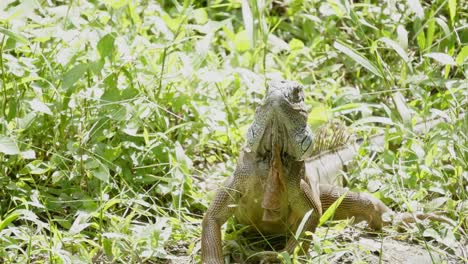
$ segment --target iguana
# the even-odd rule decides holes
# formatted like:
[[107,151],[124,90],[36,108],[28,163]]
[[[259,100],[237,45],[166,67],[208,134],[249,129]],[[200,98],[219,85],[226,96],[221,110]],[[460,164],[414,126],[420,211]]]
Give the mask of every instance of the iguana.
[[[308,114],[304,100],[303,87],[296,81],[270,81],[263,103],[257,108],[254,121],[248,130],[245,143],[240,154],[235,171],[217,192],[203,219],[201,245],[203,263],[214,264],[224,263],[222,250],[221,227],[233,214],[239,223],[252,226],[261,234],[281,234],[289,237],[284,249],[291,253],[298,244],[298,237],[294,236],[305,215],[312,210],[312,214],[306,220],[302,230],[314,232],[322,213],[341,196],[345,195],[335,214],[334,219],[345,219],[352,216],[358,221],[367,221],[370,227],[378,230],[384,225],[383,214],[393,212],[384,203],[369,194],[351,192],[346,189],[332,185],[335,178],[327,176],[336,174],[345,162],[353,158],[362,140],[347,145],[331,153],[317,154],[317,150],[323,149],[317,143],[319,139],[315,138],[307,124]],[[414,129],[424,130],[436,125],[439,121],[425,123]],[[380,144],[384,143],[384,135],[370,138],[371,143]],[[276,257],[276,253],[265,253],[265,258]],[[305,252],[308,247],[307,241],[302,246]],[[421,214],[422,219],[429,216]]]

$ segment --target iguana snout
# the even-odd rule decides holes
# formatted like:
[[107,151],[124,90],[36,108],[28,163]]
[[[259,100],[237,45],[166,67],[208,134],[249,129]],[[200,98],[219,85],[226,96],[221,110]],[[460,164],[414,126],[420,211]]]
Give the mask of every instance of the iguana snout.
[[308,112],[307,108],[304,102],[304,97],[303,86],[295,81],[290,81],[283,80],[279,81],[270,81],[269,84],[267,93],[264,100],[264,105],[267,105],[271,112],[274,112],[275,116],[279,115],[284,117],[288,117],[297,118],[301,117],[305,118],[305,121],[301,118],[299,122],[306,122],[307,118]]

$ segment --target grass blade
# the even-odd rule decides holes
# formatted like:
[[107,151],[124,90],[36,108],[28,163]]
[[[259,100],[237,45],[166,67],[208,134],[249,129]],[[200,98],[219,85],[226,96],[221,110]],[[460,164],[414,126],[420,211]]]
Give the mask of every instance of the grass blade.
[[345,44],[335,41],[334,43],[334,47],[348,56],[359,64],[367,69],[376,75],[382,78],[382,76],[379,71],[377,67],[365,57],[355,50]]

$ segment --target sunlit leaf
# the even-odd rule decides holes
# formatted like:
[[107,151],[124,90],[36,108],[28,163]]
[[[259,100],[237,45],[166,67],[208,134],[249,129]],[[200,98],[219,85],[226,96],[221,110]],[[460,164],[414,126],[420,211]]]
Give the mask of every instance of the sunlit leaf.
[[398,43],[388,38],[384,37],[382,38],[380,38],[379,41],[381,41],[387,45],[388,47],[393,49],[405,62],[408,62],[409,60],[408,54],[406,52]]
[[355,50],[348,46],[344,44],[335,41],[334,43],[334,47],[345,54],[351,58],[359,64],[367,69],[376,75],[380,77],[382,77],[378,69],[375,65],[362,55]]
[[9,224],[17,219],[20,215],[20,213],[14,211],[10,213],[0,221],[0,231],[1,231]]
[[436,52],[432,52],[434,53],[428,53],[423,56],[426,57],[431,58],[433,59],[439,63],[443,65],[455,65],[455,63],[454,59],[450,56],[444,53]]
[[333,202],[330,206],[323,214],[320,218],[319,225],[320,226],[321,226],[327,221],[332,218],[338,208],[348,193],[347,191],[341,195],[337,200]]
[[448,6],[451,22],[452,20],[452,24],[454,22],[457,9],[457,1],[455,0],[448,0]]
[[50,109],[46,104],[39,100],[40,99],[34,98],[36,99],[33,99],[29,102],[30,104],[31,109],[36,112],[40,112],[48,115],[52,115],[52,111]]
[[0,33],[2,33],[15,40],[23,44],[27,44],[29,43],[28,39],[27,39],[20,34],[18,33],[12,32],[11,30],[1,27],[0,28]]
[[400,24],[397,28],[398,41],[400,46],[405,50],[408,48],[408,33],[406,29],[401,25]]
[[86,71],[88,67],[88,65],[84,63],[77,65],[63,75],[63,77],[62,88],[66,90],[70,88],[83,76]]
[[393,100],[395,104],[395,106],[400,116],[404,122],[404,123],[408,124],[411,122],[412,112],[408,106],[404,97],[401,93],[401,92],[398,91],[393,94]]
[[208,22],[208,15],[205,8],[199,8],[195,10],[194,11],[193,15],[195,19],[197,24],[204,24]]
[[420,0],[407,0],[409,8],[419,19],[424,19],[424,10],[420,2]]
[[234,44],[237,51],[242,52],[248,50],[250,47],[250,40],[246,31],[244,30],[239,32],[235,35],[235,37]]
[[431,17],[427,23],[428,27],[427,25],[426,45],[426,47],[430,47],[432,45],[433,41],[434,34],[435,30],[435,20],[433,17],[434,13],[435,12],[431,10],[431,12],[429,15],[429,17]]
[[10,138],[5,136],[1,136],[0,139],[0,153],[3,153],[9,155],[15,155],[20,154],[20,151],[15,141]]
[[115,47],[114,42],[115,42],[115,38],[114,34],[110,33],[109,33],[99,40],[98,45],[97,43],[97,48],[101,57],[107,57],[111,58],[114,52]]
[[248,39],[250,44],[249,47],[254,47],[254,39],[255,41],[254,32],[254,24],[252,12],[250,8],[250,1],[246,0],[242,0],[242,15],[245,29],[245,33]]
[[386,125],[394,125],[394,122],[389,118],[384,117],[370,116],[372,117],[367,117],[360,119],[355,122],[354,122],[353,126],[356,126],[369,123],[378,123]]
[[[306,212],[301,221],[295,233],[294,237],[297,239],[299,239],[304,230],[305,225],[311,216],[314,211],[313,209]],[[315,213],[317,213],[316,211]]]
[[34,150],[25,150],[27,151],[22,151],[21,154],[22,158],[25,159],[35,159],[36,157]]
[[465,61],[468,56],[468,46],[464,46],[458,54],[456,58],[456,63],[457,65],[461,65],[464,64]]
[[290,50],[298,50],[303,48],[304,47],[304,43],[300,40],[293,38],[295,39],[292,39],[289,43]]
[[103,164],[99,164],[99,166],[98,168],[91,171],[91,174],[98,179],[106,183],[110,182],[109,181],[110,175],[108,167],[104,166]]

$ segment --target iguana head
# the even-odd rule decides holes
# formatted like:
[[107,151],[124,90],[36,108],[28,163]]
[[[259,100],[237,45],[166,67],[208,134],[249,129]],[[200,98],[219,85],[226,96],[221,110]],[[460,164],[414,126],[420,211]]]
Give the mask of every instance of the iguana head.
[[277,147],[282,155],[286,154],[300,161],[306,152],[311,148],[313,139],[310,130],[307,125],[308,112],[304,100],[303,87],[298,82],[282,80],[269,82],[268,89],[262,104],[257,108],[254,122],[249,129],[247,135],[247,151],[251,151],[261,154],[272,153]]

